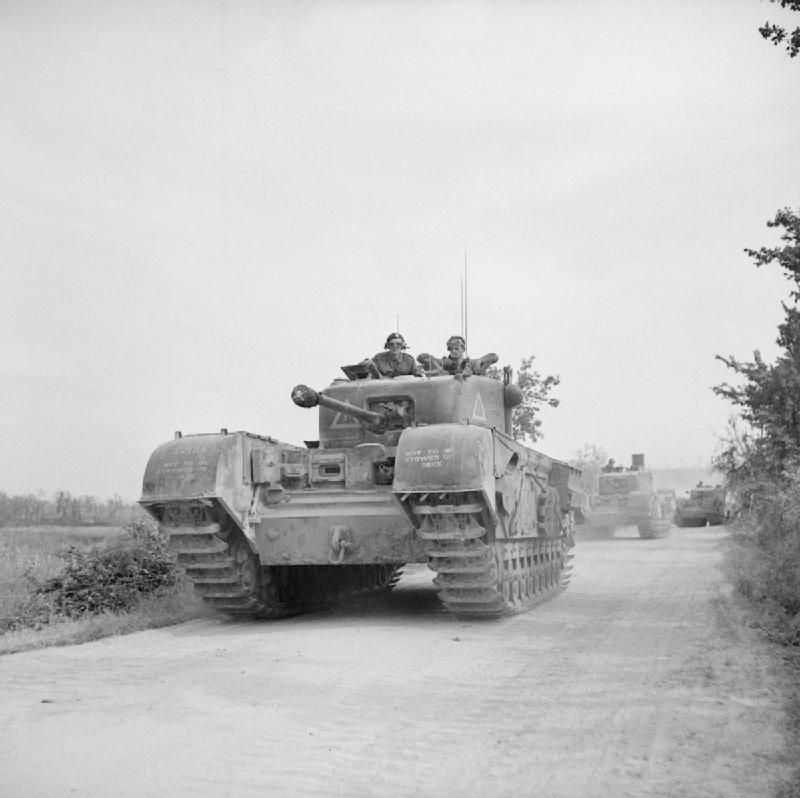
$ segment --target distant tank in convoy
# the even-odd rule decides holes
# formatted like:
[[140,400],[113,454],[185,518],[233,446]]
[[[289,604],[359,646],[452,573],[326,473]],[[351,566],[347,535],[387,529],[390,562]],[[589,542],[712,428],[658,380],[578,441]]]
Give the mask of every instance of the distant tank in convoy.
[[556,593],[568,583],[574,522],[580,519],[579,470],[518,443],[511,435],[512,408],[523,398],[507,367],[503,379],[468,373],[381,378],[374,368],[362,364],[342,367],[345,375],[320,392],[299,384],[290,392],[299,407],[319,409],[319,439],[300,447],[243,431],[177,436],[154,451],[145,469],[141,505],[159,522],[187,575],[205,601],[224,613],[274,618],[319,608],[350,594],[393,586],[404,563],[428,563],[444,607],[460,616],[494,617],[519,612]]
[[676,525],[680,527],[702,527],[706,525],[720,525],[724,523],[729,513],[725,487],[721,485],[704,485],[701,480],[696,487],[687,492],[687,496],[678,498],[674,518]]
[[664,537],[670,533],[675,505],[674,490],[654,490],[652,472],[646,468],[643,454],[633,454],[630,468],[618,467],[612,459],[601,471],[598,478],[598,492],[590,500],[588,515],[589,524],[588,531],[598,538],[612,538],[616,528],[635,525],[641,538]]

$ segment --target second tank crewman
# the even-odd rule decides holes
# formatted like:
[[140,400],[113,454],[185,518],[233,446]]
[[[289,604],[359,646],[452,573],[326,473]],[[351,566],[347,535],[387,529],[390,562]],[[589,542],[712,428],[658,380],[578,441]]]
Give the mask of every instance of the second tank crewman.
[[449,353],[440,359],[426,353],[419,355],[417,359],[423,366],[427,374],[431,376],[438,374],[448,374],[468,376],[472,374],[483,375],[490,366],[498,361],[498,355],[490,352],[479,358],[471,359],[466,353],[466,341],[461,335],[453,335],[447,340],[446,347]]

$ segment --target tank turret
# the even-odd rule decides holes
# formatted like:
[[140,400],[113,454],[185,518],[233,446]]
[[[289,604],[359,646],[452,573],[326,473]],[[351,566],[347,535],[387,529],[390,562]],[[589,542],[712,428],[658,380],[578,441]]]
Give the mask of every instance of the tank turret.
[[403,430],[409,427],[445,423],[472,424],[493,428],[512,436],[512,411],[523,399],[521,388],[511,382],[511,370],[506,368],[502,380],[482,375],[440,375],[429,377],[402,376],[391,379],[363,378],[355,366],[342,366],[349,379],[337,379],[321,392],[299,384],[292,390],[292,399],[298,406],[306,408],[319,407],[319,448],[348,448],[372,441],[395,447]]

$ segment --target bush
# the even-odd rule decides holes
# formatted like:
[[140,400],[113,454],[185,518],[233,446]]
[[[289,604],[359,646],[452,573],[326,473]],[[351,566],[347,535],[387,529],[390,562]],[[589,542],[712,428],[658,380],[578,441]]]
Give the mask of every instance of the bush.
[[167,547],[167,541],[156,525],[148,520],[137,520],[128,525],[121,541],[110,547],[91,547],[85,550],[71,545],[62,555],[67,564],[61,573],[38,586],[36,593],[49,598],[53,613],[71,618],[108,611],[119,612],[131,610],[144,596],[157,594],[173,587],[178,579],[178,571]]
[[785,644],[800,645],[800,471],[796,470],[786,475],[783,481],[762,487],[753,503],[747,527],[734,535],[728,559],[728,573],[738,591],[761,606],[773,629]]

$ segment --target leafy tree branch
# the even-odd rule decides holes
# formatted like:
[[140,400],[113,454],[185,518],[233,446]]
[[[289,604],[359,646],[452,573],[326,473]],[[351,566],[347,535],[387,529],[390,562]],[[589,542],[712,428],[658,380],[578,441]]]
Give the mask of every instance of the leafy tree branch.
[[[774,364],[765,362],[759,351],[754,351],[752,361],[742,361],[733,356],[715,356],[742,381],[736,384],[725,382],[713,387],[713,391],[736,407],[742,420],[752,429],[752,438],[748,437],[746,450],[751,466],[764,474],[778,478],[800,461],[800,308],[784,305],[785,318],[778,328],[777,342],[781,350]],[[791,295],[796,304],[800,298],[800,214],[784,207],[767,226],[784,228],[782,247],[745,249],[758,267],[775,262],[796,285]]]
[[[552,390],[560,384],[560,377],[552,375],[543,376],[532,367],[536,356],[532,354],[527,358],[522,359],[517,376],[517,383],[522,390],[523,398],[521,403],[512,410],[512,434],[515,439],[535,442],[543,437],[541,430],[542,423],[539,414],[543,406],[558,407],[560,400],[551,395]],[[503,374],[498,367],[492,366],[487,370],[486,374],[501,380]]]
[[[762,37],[777,46],[785,44],[786,50],[790,57],[793,58],[800,52],[800,26],[792,30],[784,26],[772,23],[768,21],[758,29]],[[800,11],[800,0],[768,0],[772,3],[778,2],[783,9],[788,9],[792,11]]]

